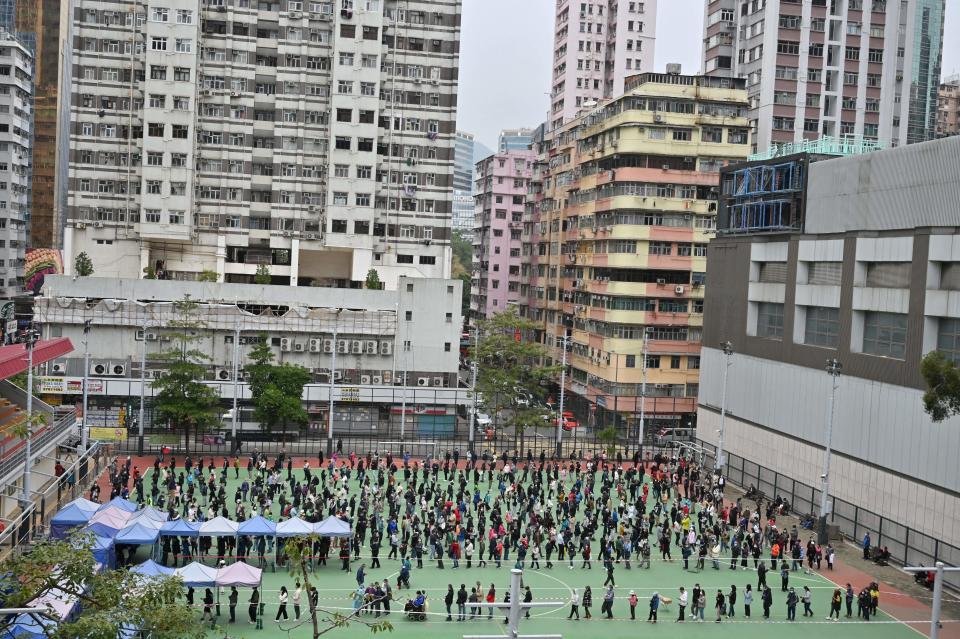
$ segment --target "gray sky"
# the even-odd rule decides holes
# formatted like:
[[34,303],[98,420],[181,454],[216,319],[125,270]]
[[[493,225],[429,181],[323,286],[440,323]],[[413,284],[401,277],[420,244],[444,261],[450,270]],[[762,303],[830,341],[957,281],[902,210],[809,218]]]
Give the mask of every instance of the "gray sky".
[[[459,129],[473,134],[489,147],[495,148],[499,131],[505,128],[534,127],[547,119],[550,83],[554,0],[463,0],[458,123]],[[694,73],[700,70],[703,9],[703,0],[660,0],[658,7],[658,26],[654,69],[661,71],[667,62],[680,62],[685,73]],[[949,35],[960,33],[960,0],[947,0],[943,63],[943,75],[960,72],[960,40]]]

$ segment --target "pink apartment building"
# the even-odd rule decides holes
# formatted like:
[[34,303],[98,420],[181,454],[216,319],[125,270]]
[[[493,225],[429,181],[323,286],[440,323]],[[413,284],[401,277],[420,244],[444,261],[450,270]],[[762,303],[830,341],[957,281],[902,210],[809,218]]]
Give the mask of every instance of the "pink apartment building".
[[476,164],[474,248],[471,291],[471,318],[488,318],[518,302],[521,277],[521,231],[528,186],[532,173],[535,154],[531,149],[513,149],[487,157]]
[[653,70],[655,37],[657,16],[657,0],[638,1],[616,0],[556,0],[553,66],[552,70],[550,123],[552,130],[572,119],[584,105],[623,94],[625,77]]

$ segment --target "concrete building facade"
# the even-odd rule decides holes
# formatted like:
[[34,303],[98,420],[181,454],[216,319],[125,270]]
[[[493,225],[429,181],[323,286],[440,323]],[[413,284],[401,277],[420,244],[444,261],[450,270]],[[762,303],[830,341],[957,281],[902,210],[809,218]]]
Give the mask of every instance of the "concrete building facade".
[[27,47],[11,33],[0,32],[0,125],[0,295],[9,298],[22,292],[24,259],[30,218],[30,176],[32,140],[33,78],[33,55]]
[[473,238],[474,250],[471,283],[471,315],[475,318],[487,318],[517,303],[520,295],[521,279],[521,231],[529,181],[531,176],[535,157],[534,152],[528,148],[495,153],[476,164],[475,203],[475,224]]
[[934,135],[937,95],[943,44],[944,0],[909,0],[894,2],[883,0],[795,0],[788,2],[706,0],[703,47],[704,70],[709,76],[746,78],[750,101],[755,150],[762,152],[775,145],[824,137],[861,137],[893,146],[931,139]]
[[938,95],[938,108],[936,133],[938,137],[960,134],[960,75],[954,75],[944,80],[940,87]]
[[[895,558],[915,565],[939,559],[954,564],[960,557],[960,482],[953,453],[960,445],[959,417],[935,424],[923,409],[922,397],[926,386],[919,369],[920,358],[935,349],[960,362],[960,243],[955,204],[960,198],[960,141],[957,137],[856,156],[805,163],[781,157],[749,169],[770,176],[791,162],[808,174],[798,184],[777,177],[782,198],[798,193],[805,204],[788,227],[772,224],[748,228],[729,224],[723,211],[707,265],[713,284],[707,289],[697,437],[717,445],[725,359],[720,343],[732,342],[727,392],[724,449],[747,463],[763,466],[766,478],[778,473],[816,489],[820,488],[831,379],[823,363],[835,357],[842,364],[834,408],[830,494],[836,501],[835,520],[847,534],[871,532],[875,545],[889,545]],[[724,175],[724,191],[741,183],[733,176],[746,170],[736,166]],[[796,508],[819,510],[819,494],[810,494]],[[857,531],[854,504],[862,508]],[[770,495],[773,486],[760,486]]]
[[561,362],[564,336],[568,336],[567,405],[584,424],[597,427],[615,425],[624,440],[637,442],[642,414],[646,438],[663,429],[689,428],[696,411],[707,253],[715,222],[720,167],[746,159],[750,146],[744,81],[674,74],[643,74],[629,78],[625,93],[594,108],[537,141],[538,153],[522,227],[521,313],[544,327],[534,338],[548,346],[553,364]]
[[550,126],[554,128],[573,118],[585,106],[623,93],[626,78],[634,74],[653,70],[657,17],[657,0],[638,1],[594,0],[583,2],[575,0],[556,0],[551,88]]
[[450,239],[461,2],[376,0],[347,2],[288,0],[254,5],[244,0],[88,0],[74,14],[73,97],[65,262],[81,251],[89,253],[98,274],[192,279],[213,270],[221,281],[248,282],[265,266],[276,284],[358,287],[372,267],[388,288],[396,288],[400,277],[447,277],[451,269]]
[[455,156],[453,179],[453,228],[467,237],[472,237],[474,216],[473,190],[474,186],[474,135],[457,130],[454,150]]
[[[90,356],[89,376],[93,381],[91,420],[97,426],[115,427],[119,412],[140,394],[141,358],[146,358],[142,376],[150,383],[164,372],[167,362],[158,354],[172,346],[170,322],[188,319],[199,326],[190,347],[206,354],[206,379],[226,399],[233,400],[233,358],[237,352],[240,399],[250,398],[243,370],[250,352],[265,336],[274,351],[275,361],[305,366],[312,377],[304,392],[313,431],[324,432],[331,377],[336,400],[343,402],[335,414],[336,432],[373,435],[380,426],[385,440],[390,432],[383,423],[399,416],[401,403],[435,405],[454,427],[456,402],[466,403],[466,392],[458,389],[461,281],[402,277],[397,291],[335,289],[126,279],[47,276],[41,296],[35,299],[35,318],[45,335],[69,336],[78,344],[87,339]],[[71,355],[51,362],[41,376],[41,388],[72,401],[84,372],[83,349],[79,347]],[[174,304],[187,296],[197,305],[186,319]],[[91,331],[84,337],[82,328],[91,319]],[[148,402],[154,390],[146,388]]]

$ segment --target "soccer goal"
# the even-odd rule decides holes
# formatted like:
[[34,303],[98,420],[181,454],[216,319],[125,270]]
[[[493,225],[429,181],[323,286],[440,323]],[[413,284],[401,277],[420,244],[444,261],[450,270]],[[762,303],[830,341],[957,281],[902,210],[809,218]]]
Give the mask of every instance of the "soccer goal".
[[407,442],[393,441],[380,441],[376,442],[376,452],[381,455],[391,454],[396,458],[401,457],[403,452],[409,453],[412,458],[417,458],[421,459],[430,458],[436,458],[439,449],[437,441],[431,441],[416,440]]

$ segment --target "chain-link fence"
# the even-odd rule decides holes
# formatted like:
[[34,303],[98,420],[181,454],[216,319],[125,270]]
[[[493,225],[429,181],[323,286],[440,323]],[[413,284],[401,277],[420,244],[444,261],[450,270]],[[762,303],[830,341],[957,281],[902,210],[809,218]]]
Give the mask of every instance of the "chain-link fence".
[[[942,561],[948,565],[960,565],[960,548],[913,529],[909,524],[893,521],[855,504],[833,497],[830,523],[835,524],[843,534],[858,544],[869,531],[874,547],[887,547],[894,561],[903,565],[920,566],[933,566],[936,561]],[[745,489],[754,486],[770,499],[780,496],[787,499],[796,513],[819,515],[820,490],[781,474],[737,455],[725,452],[726,462],[724,473],[728,481]],[[697,440],[705,452],[706,467],[712,467],[715,459],[716,447],[711,444]],[[948,573],[944,575],[945,584],[960,591],[960,573]]]

